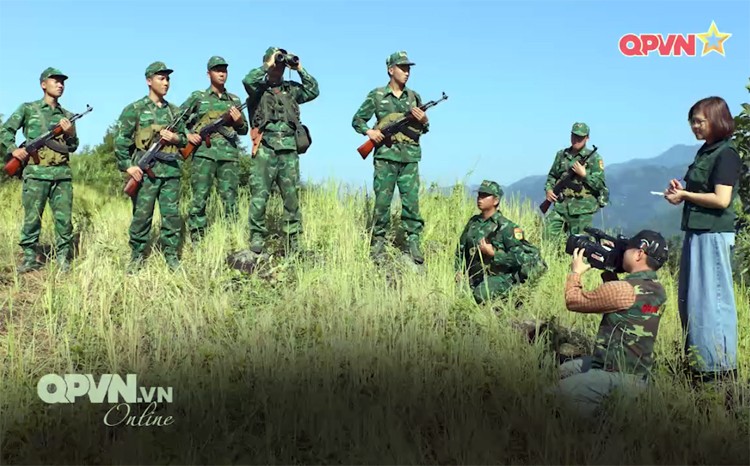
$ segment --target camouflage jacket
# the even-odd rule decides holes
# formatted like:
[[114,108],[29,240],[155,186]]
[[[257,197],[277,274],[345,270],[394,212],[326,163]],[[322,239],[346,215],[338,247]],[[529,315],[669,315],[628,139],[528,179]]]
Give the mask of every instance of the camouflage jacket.
[[[526,241],[523,230],[516,224],[505,217],[498,211],[487,219],[483,218],[481,213],[470,218],[461,235],[455,255],[454,268],[458,271],[467,270],[470,278],[475,278],[481,275],[500,275],[505,274],[517,276],[526,264],[543,264],[538,249]],[[482,255],[479,249],[479,243],[482,238],[486,238],[493,247],[496,252],[492,258]]]
[[[169,125],[180,112],[179,107],[165,101],[166,105],[159,107],[147,96],[126,106],[118,119],[115,140],[115,156],[117,164],[119,170],[124,171],[136,164],[141,152],[159,138],[158,131]],[[153,169],[154,175],[159,178],[173,178],[181,176],[181,164],[183,159],[181,155],[177,154],[176,160],[169,162],[157,162]],[[187,143],[185,126],[183,121],[178,121],[174,129],[179,137],[179,143],[175,145],[165,145],[163,151],[169,153],[176,153],[177,149],[185,147]]]
[[[377,121],[375,127],[386,124],[409,112],[411,108],[421,106],[422,102],[421,95],[406,86],[400,97],[396,97],[389,85],[376,88],[369,92],[366,98],[353,117],[352,126],[357,132],[363,135],[369,130],[368,123],[374,114]],[[383,144],[374,151],[374,158],[402,162],[417,162],[421,160],[421,148],[418,141],[407,137],[399,132],[393,139],[393,143],[390,148]],[[415,123],[409,127],[417,135],[427,133],[429,129],[429,122],[425,125]]]
[[[268,99],[271,94],[289,94],[297,106],[313,100],[319,96],[319,87],[316,79],[303,68],[299,68],[301,83],[293,81],[284,80],[277,84],[271,86],[267,81],[267,73],[268,67],[265,65],[251,70],[242,81],[248,96],[248,111],[251,127],[255,128],[254,113],[263,102],[264,98]],[[296,151],[297,146],[292,126],[287,121],[275,121],[265,125],[263,129],[263,142],[274,150],[285,151]]]
[[[232,106],[239,107],[241,103],[239,96],[226,92],[219,97],[210,87],[204,91],[194,91],[180,107],[180,113],[187,108],[193,108],[184,117],[186,127],[190,133],[198,133],[201,129],[226,113]],[[207,147],[205,140],[194,153],[194,157],[201,157],[217,161],[222,160],[235,161],[239,159],[240,149],[239,135],[247,135],[249,130],[244,114],[238,126],[226,125],[210,136],[211,148]]]
[[[555,204],[555,210],[561,214],[576,215],[594,213],[608,201],[608,191],[606,186],[603,161],[598,152],[590,157],[585,165],[586,177],[582,179],[576,175],[572,178],[569,186],[562,191],[563,199]],[[592,152],[585,146],[578,154],[573,154],[564,149],[557,152],[545,184],[545,192],[552,189],[563,174],[572,167],[576,160]]]
[[[42,99],[35,101],[22,104],[9,118],[2,127],[0,134],[0,144],[8,154],[17,149],[16,138],[17,131],[22,128],[24,137],[27,141],[35,139],[54,127],[63,118],[70,118],[74,115],[59,105],[53,108]],[[68,163],[69,159],[69,154],[77,150],[79,143],[78,135],[70,136],[63,134],[55,139],[66,146],[68,154],[60,153],[46,147],[42,148],[38,153],[40,164],[36,164],[32,157],[28,158],[28,164],[23,171],[23,177],[47,180],[63,180],[72,178],[72,172]]]
[[592,359],[592,368],[636,374],[648,374],[652,367],[654,346],[663,310],[662,306],[666,301],[666,293],[662,285],[658,282],[656,271],[645,271],[629,274],[623,280],[632,285],[635,293],[635,302],[629,309],[604,314],[599,327]]

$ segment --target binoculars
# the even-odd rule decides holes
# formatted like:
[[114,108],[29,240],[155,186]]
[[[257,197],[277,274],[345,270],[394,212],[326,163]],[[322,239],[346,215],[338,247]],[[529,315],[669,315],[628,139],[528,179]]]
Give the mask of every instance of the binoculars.
[[290,54],[285,50],[281,49],[275,55],[274,59],[277,66],[282,66],[284,65],[292,67],[297,66],[299,59],[296,55]]

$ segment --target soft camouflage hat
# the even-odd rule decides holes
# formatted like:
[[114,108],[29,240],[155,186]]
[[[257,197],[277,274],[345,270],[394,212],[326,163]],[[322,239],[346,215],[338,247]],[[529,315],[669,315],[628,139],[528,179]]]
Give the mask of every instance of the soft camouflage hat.
[[589,127],[586,123],[580,122],[575,122],[572,127],[571,132],[579,136],[585,136],[589,135]]
[[174,70],[167,68],[164,62],[158,61],[149,65],[146,69],[145,74],[146,78],[148,78],[159,72],[165,72],[170,75]]
[[263,59],[264,63],[268,61],[275,53],[280,52],[284,54],[287,54],[286,50],[276,47],[270,46],[272,47],[268,47],[264,54]]
[[493,181],[488,180],[484,180],[481,184],[478,189],[478,193],[484,193],[488,194],[493,195],[501,199],[504,193],[502,189],[499,184]]
[[416,65],[409,60],[406,51],[399,51],[393,53],[387,58],[386,63],[387,67],[389,68],[396,65]]
[[666,240],[660,233],[650,230],[642,230],[628,240],[627,245],[628,249],[634,248],[643,250],[647,255],[656,261],[660,265],[664,265],[668,258],[668,245]]
[[63,80],[69,79],[67,78],[69,77],[62,73],[59,69],[51,67],[48,67],[41,73],[40,78],[40,82],[42,82],[47,79],[51,77],[57,76],[63,78]]
[[212,56],[208,61],[207,66],[207,70],[209,70],[213,68],[214,67],[224,65],[228,66],[228,64],[224,58],[220,56]]

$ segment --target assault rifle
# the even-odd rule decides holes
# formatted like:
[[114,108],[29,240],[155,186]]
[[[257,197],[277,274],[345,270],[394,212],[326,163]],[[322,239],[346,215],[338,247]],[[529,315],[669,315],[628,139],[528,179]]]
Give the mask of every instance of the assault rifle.
[[[376,127],[375,129],[379,129],[385,137],[380,143],[376,143],[372,140],[370,138],[357,149],[363,160],[366,159],[372,150],[384,144],[389,148],[392,144],[391,137],[400,132],[410,123],[414,121],[414,119],[410,111],[405,113],[397,120],[387,124],[381,128]],[[443,91],[441,99],[435,101],[431,101],[419,107],[417,107],[424,111],[436,105],[442,101],[447,99],[448,97]]]
[[[569,184],[573,177],[577,176],[571,167],[568,171],[564,172],[560,178],[554,186],[552,190],[555,195],[558,196],[558,202],[562,200],[562,193]],[[548,200],[545,199],[540,205],[539,207],[542,213],[546,214],[552,203]],[[597,147],[594,145],[591,152],[580,159],[580,164],[585,165],[589,158],[597,151]]]
[[[30,141],[26,141],[18,147],[25,148],[27,152],[37,165],[40,163],[38,151],[50,141],[64,132],[59,122],[50,130],[38,137]],[[20,174],[26,164],[16,158],[11,156],[10,160],[5,164],[4,169],[7,174],[12,177]],[[94,109],[87,104],[87,110],[73,116],[68,120],[72,123]]]
[[[211,147],[211,135],[215,132],[219,131],[220,128],[228,124],[232,120],[228,109],[225,113],[212,122],[202,128],[199,132],[202,141],[205,141],[207,149]],[[196,151],[200,144],[196,145],[188,142],[187,146],[179,151],[185,160]],[[247,101],[238,108],[241,113],[247,106]]]
[[[160,136],[157,141],[153,142],[149,148],[145,151],[137,162],[137,166],[151,179],[155,179],[152,169],[158,161],[165,162],[170,162],[176,160],[176,154],[172,153],[165,153],[161,151],[166,143]],[[137,181],[130,175],[123,192],[132,198],[137,194],[143,181]],[[191,108],[187,108],[172,120],[168,126],[164,128],[172,132],[174,128]]]

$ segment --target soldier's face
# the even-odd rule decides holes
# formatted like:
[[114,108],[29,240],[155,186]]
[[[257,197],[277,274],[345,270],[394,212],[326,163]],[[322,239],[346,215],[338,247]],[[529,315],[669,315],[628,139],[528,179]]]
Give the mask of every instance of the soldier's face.
[[158,73],[147,79],[148,86],[152,90],[158,95],[163,97],[167,94],[170,84],[170,79],[168,74]]
[[228,73],[227,66],[218,66],[214,67],[210,70],[208,72],[209,77],[212,84],[217,85],[223,86],[227,79]]
[[396,65],[390,68],[389,67],[389,72],[392,78],[397,82],[403,85],[408,81],[410,74],[410,65]]
[[50,77],[45,80],[40,84],[45,93],[50,96],[55,98],[59,98],[63,94],[65,85],[64,80],[58,77]]
[[588,140],[588,136],[580,136],[573,133],[571,133],[571,147],[575,150],[581,150],[584,146],[585,148],[586,143]]
[[478,193],[477,198],[477,206],[481,211],[485,211],[491,209],[495,207],[498,200],[495,196],[485,193]]
[[285,65],[276,65],[268,69],[267,73],[269,80],[274,81],[279,81],[282,77],[285,69]]

